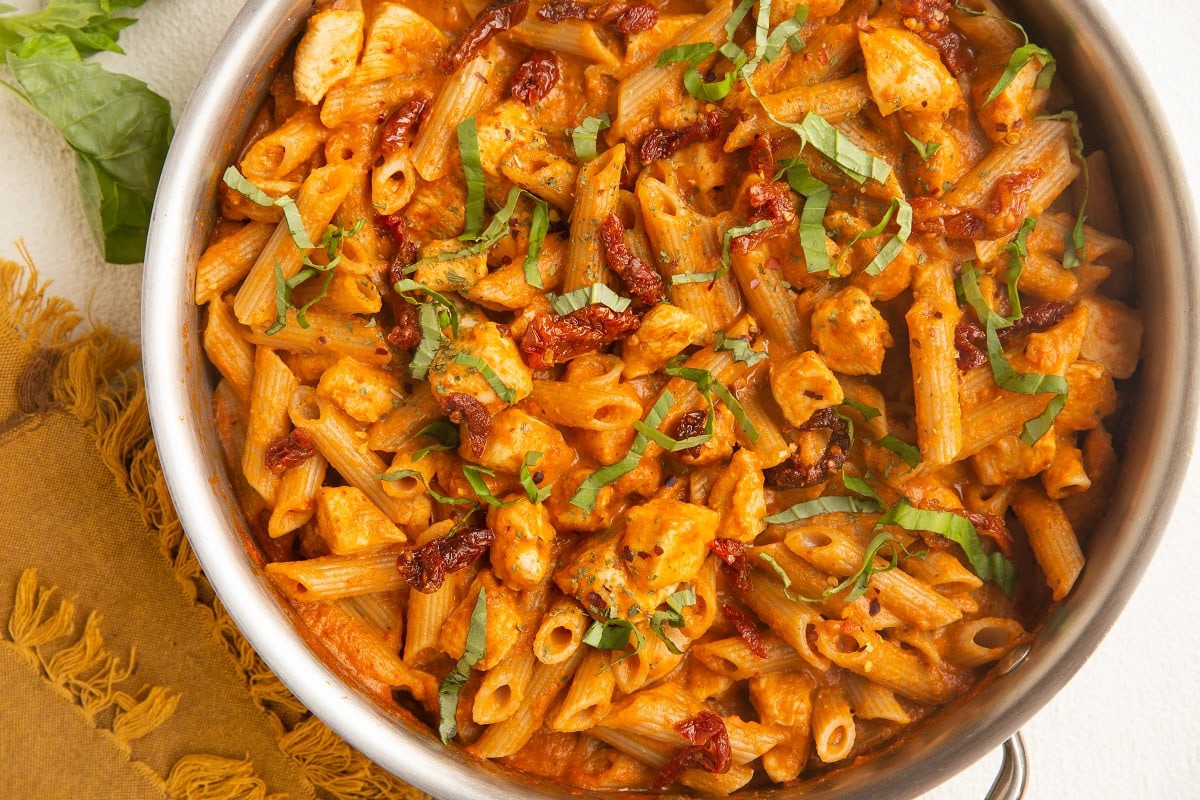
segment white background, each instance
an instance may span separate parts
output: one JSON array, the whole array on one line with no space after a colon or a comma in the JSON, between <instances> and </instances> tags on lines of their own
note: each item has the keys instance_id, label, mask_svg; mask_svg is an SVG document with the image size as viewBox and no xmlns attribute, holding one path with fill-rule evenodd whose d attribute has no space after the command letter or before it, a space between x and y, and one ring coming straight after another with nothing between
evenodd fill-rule
<instances>
[{"instance_id":1,"label":"white background","mask_svg":"<svg viewBox=\"0 0 1200 800\"><path fill-rule=\"evenodd\" d=\"M1200 797L1200 644L1200 579L1200 470L1192 467L1171 525L1135 596L1091 660L1023 731L1030 754L1030 798L1139 798L1147 800ZM43 277L53 280L51 293L71 298L93 321L137 337L140 267L104 265L93 246L77 198L72 159L57 133L6 92L0 90L0 256L17 259L15 240L23 238ZM1200 183L1200 27L1192 0L1095 0L1109 12L1143 66L1168 121L1193 187ZM142 20L121 37L128 56L102 57L112 68L140 77L171 101L178 114L218 39L240 7L241 0L152 0L138 13ZM999 760L989 758L927 795L927 800L983 797ZM1188 468L1193 443L1179 442L1178 469ZM41 2L15 0L19 8L37 7Z\"/></svg>"}]
</instances>

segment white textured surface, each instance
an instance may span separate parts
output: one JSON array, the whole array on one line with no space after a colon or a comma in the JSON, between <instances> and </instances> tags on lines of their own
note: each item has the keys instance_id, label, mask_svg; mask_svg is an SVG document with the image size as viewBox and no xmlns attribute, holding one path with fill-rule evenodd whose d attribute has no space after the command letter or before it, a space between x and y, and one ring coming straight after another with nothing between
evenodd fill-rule
<instances>
[{"instance_id":1,"label":"white textured surface","mask_svg":"<svg viewBox=\"0 0 1200 800\"><path fill-rule=\"evenodd\" d=\"M1200 469L1192 467L1170 529L1137 592L1091 660L1024 730L1031 768L1030 798L1139 798L1147 800L1200 797L1200 682L1194 676L1200 649L1200 584L1195 577L1200 554ZM96 321L132 336L137 336L140 267L104 265L98 258L81 214L70 153L55 132L8 93L0 90L0 255L16 259L15 239L23 238L53 293L71 298ZM1143 64L1174 133L1193 186L1200 185L1200 91L1196 78L1200 41L1192 0L1098 0L1117 22ZM215 44L241 4L241 0L153 0L140 11L141 21L122 36L128 57L105 57L114 68L141 77L180 110ZM984 796L999 759L989 757L928 795L926 800L954 800ZM1192 453L1191 443L1180 443L1178 469L1185 469ZM21 9L41 5L30 0L16 0Z\"/></svg>"}]
</instances>

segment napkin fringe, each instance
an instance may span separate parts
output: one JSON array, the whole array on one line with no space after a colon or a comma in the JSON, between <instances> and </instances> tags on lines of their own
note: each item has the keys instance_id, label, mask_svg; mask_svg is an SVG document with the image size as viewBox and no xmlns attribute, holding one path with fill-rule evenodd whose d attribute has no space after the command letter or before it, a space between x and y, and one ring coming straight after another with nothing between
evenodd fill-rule
<instances>
[{"instance_id":1,"label":"napkin fringe","mask_svg":"<svg viewBox=\"0 0 1200 800\"><path fill-rule=\"evenodd\" d=\"M0 320L30 342L32 356L21 390L21 411L30 415L56 406L74 415L95 440L102 460L123 492L134 502L188 599L211 619L214 635L235 662L253 701L277 723L278 744L306 780L334 800L422 800L426 796L375 765L308 712L258 656L238 630L203 575L170 500L151 430L137 345L101 326L82 336L74 336L82 319L70 302L49 297L28 254L18 242L25 266L0 259ZM89 676L65 682L93 716L108 708L114 716L108 730L128 753L128 743L160 726L172 713L179 699L161 687L150 687L135 696L117 690L132 668L103 652L98 618L89 617L83 637L57 665L64 674L82 668ZM278 800L253 773L249 763L196 753L179 759L165 783L171 796L190 800ZM40 669L39 642L58 640L74 627L75 605L62 600L56 612L47 611L54 590L28 590L27 608L16 623L24 645L16 645L27 662Z\"/></svg>"}]
</instances>

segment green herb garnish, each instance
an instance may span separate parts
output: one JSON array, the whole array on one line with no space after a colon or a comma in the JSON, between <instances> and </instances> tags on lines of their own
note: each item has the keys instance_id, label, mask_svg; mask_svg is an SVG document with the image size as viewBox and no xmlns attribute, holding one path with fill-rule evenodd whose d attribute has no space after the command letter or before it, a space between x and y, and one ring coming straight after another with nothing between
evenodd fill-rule
<instances>
[{"instance_id":1,"label":"green herb garnish","mask_svg":"<svg viewBox=\"0 0 1200 800\"><path fill-rule=\"evenodd\" d=\"M458 733L456 718L459 698L462 690L470 677L471 669L485 656L486 648L487 605L485 589L480 589L470 620L465 651L452 670L441 683L438 694L439 702L439 736L444 744L449 744Z\"/></svg>"}]
</instances>

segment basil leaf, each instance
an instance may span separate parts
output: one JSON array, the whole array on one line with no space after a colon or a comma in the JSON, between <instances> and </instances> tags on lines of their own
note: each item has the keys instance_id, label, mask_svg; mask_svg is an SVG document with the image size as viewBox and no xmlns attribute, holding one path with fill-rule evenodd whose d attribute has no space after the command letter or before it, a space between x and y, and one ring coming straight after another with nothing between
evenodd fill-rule
<instances>
[{"instance_id":1,"label":"basil leaf","mask_svg":"<svg viewBox=\"0 0 1200 800\"><path fill-rule=\"evenodd\" d=\"M695 63L717 53L717 47L709 42L700 42L702 43L685 44L664 49L660 54L656 66L661 68L676 63L684 62Z\"/></svg>"},{"instance_id":2,"label":"basil leaf","mask_svg":"<svg viewBox=\"0 0 1200 800\"><path fill-rule=\"evenodd\" d=\"M513 505L517 500L504 502L495 496L483 479L484 475L491 477L495 476L494 470L473 464L463 464L461 469L464 476L477 496L489 505L498 508L503 508Z\"/></svg>"},{"instance_id":3,"label":"basil leaf","mask_svg":"<svg viewBox=\"0 0 1200 800\"><path fill-rule=\"evenodd\" d=\"M552 483L542 487L538 487L531 469L543 456L543 452L533 451L526 454L519 475L519 482L525 490L530 502L536 505L546 500L551 494L553 485Z\"/></svg>"},{"instance_id":4,"label":"basil leaf","mask_svg":"<svg viewBox=\"0 0 1200 800\"><path fill-rule=\"evenodd\" d=\"M635 640L636 644L635 649L610 663L609 667L640 651L644 645L644 637L630 621L622 619L610 619L603 621L595 620L585 633L582 639L582 643L601 650L622 651L627 649L631 638Z\"/></svg>"},{"instance_id":5,"label":"basil leaf","mask_svg":"<svg viewBox=\"0 0 1200 800\"><path fill-rule=\"evenodd\" d=\"M870 485L867 481L856 476L848 475L843 470L842 477L843 485L849 490L861 496L872 499L882 510L886 505L881 497Z\"/></svg>"},{"instance_id":6,"label":"basil leaf","mask_svg":"<svg viewBox=\"0 0 1200 800\"><path fill-rule=\"evenodd\" d=\"M549 215L548 206L545 201L538 198L534 204L530 225L527 254L523 264L523 271L527 284L538 289L544 288L540 273L537 266L544 240L549 228Z\"/></svg>"},{"instance_id":7,"label":"basil leaf","mask_svg":"<svg viewBox=\"0 0 1200 800\"><path fill-rule=\"evenodd\" d=\"M985 106L991 102L1009 86L1015 78L1034 59L1040 63L1041 69L1034 86L1039 89L1048 88L1052 81L1056 70L1056 61L1051 53L1043 47L1029 42L1026 35L1026 44L1014 50L1004 71L982 104ZM1024 29L1014 23L1016 25L1024 34Z\"/></svg>"},{"instance_id":8,"label":"basil leaf","mask_svg":"<svg viewBox=\"0 0 1200 800\"><path fill-rule=\"evenodd\" d=\"M444 336L435 305L431 302L422 304L419 308L418 317L422 337L409 365L409 371L412 378L420 380L425 378L432 363L444 341Z\"/></svg>"},{"instance_id":9,"label":"basil leaf","mask_svg":"<svg viewBox=\"0 0 1200 800\"><path fill-rule=\"evenodd\" d=\"M607 111L598 116L590 116L584 119L578 127L568 129L576 156L580 161L587 162L595 159L599 156L597 140L600 132L611 127L611 117ZM659 66L663 66L661 55Z\"/></svg>"},{"instance_id":10,"label":"basil leaf","mask_svg":"<svg viewBox=\"0 0 1200 800\"><path fill-rule=\"evenodd\" d=\"M469 679L471 670L486 655L486 634L487 614L486 591L481 588L471 616L467 635L465 652L440 685L438 694L439 702L439 736L444 744L449 744L458 733L456 717L459 697L463 688Z\"/></svg>"},{"instance_id":11,"label":"basil leaf","mask_svg":"<svg viewBox=\"0 0 1200 800\"><path fill-rule=\"evenodd\" d=\"M881 513L884 509L882 503L868 497L867 499L839 495L818 498L797 503L781 512L766 517L764 521L770 524L787 524L828 513Z\"/></svg>"},{"instance_id":12,"label":"basil leaf","mask_svg":"<svg viewBox=\"0 0 1200 800\"><path fill-rule=\"evenodd\" d=\"M1072 227L1064 236L1064 246L1063 267L1070 269L1080 266L1084 262L1086 244L1084 227L1086 219L1086 211L1090 190L1090 171L1084 153L1084 148L1078 115L1073 111L1067 110L1057 114L1049 115L1039 118L1054 120L1064 120L1070 123L1073 138L1072 156L1079 165L1083 177L1084 196Z\"/></svg>"},{"instance_id":13,"label":"basil leaf","mask_svg":"<svg viewBox=\"0 0 1200 800\"><path fill-rule=\"evenodd\" d=\"M471 116L462 121L456 129L460 157L467 186L467 197L465 205L465 217L464 232L460 239L476 239L483 226L485 207L485 178L482 166L475 117Z\"/></svg>"},{"instance_id":14,"label":"basil leaf","mask_svg":"<svg viewBox=\"0 0 1200 800\"><path fill-rule=\"evenodd\" d=\"M648 438L638 431L629 451L623 459L593 472L583 481L569 500L569 504L589 512L594 508L598 492L603 487L615 481L636 468L649 442ZM647 414L643 421L645 425L656 430L674 401L668 392L664 392Z\"/></svg>"},{"instance_id":15,"label":"basil leaf","mask_svg":"<svg viewBox=\"0 0 1200 800\"><path fill-rule=\"evenodd\" d=\"M886 434L875 443L899 455L904 462L910 467L914 468L918 466L921 460L921 455L919 449L914 445L908 443L891 434Z\"/></svg>"},{"instance_id":16,"label":"basil leaf","mask_svg":"<svg viewBox=\"0 0 1200 800\"><path fill-rule=\"evenodd\" d=\"M454 358L455 363L478 371L501 400L511 405L516 399L516 394L514 390L503 382L487 362L475 355L464 353L458 353Z\"/></svg>"},{"instance_id":17,"label":"basil leaf","mask_svg":"<svg viewBox=\"0 0 1200 800\"><path fill-rule=\"evenodd\" d=\"M864 151L847 138L844 134L815 112L808 112L798 126L789 126L801 135L802 139L820 152L845 174L857 183L863 183L868 179L873 179L882 184L891 176L892 169L885 161Z\"/></svg>"},{"instance_id":18,"label":"basil leaf","mask_svg":"<svg viewBox=\"0 0 1200 800\"><path fill-rule=\"evenodd\" d=\"M711 407L713 402L710 393L720 399L731 413L751 443L757 442L760 434L735 396L708 370L680 366L678 358L664 366L664 374L688 380L696 384L698 390L708 401Z\"/></svg>"},{"instance_id":19,"label":"basil leaf","mask_svg":"<svg viewBox=\"0 0 1200 800\"><path fill-rule=\"evenodd\" d=\"M1027 237L1037 224L1037 219L1031 217L1025 219L1014 240L1005 245L1003 250L1009 254L1009 259L1006 271L1006 280L1010 309L1010 320L1014 321L1021 318L1023 314L1018 288L1019 280L1023 272L1025 260L1028 256L1027 243Z\"/></svg>"},{"instance_id":20,"label":"basil leaf","mask_svg":"<svg viewBox=\"0 0 1200 800\"><path fill-rule=\"evenodd\" d=\"M803 46L803 42L798 35L799 31L807 20L809 13L809 8L804 5L799 5L793 17L783 20L765 39L762 45L756 48L757 56L765 63L771 63L778 57L785 45L794 52L798 52ZM769 17L770 3L762 2L760 6L760 14L765 7Z\"/></svg>"},{"instance_id":21,"label":"basil leaf","mask_svg":"<svg viewBox=\"0 0 1200 800\"><path fill-rule=\"evenodd\" d=\"M141 6L146 0L122 0L116 3L105 0L49 0L41 10L22 14L14 14L0 18L0 51L7 50L43 34L57 34L63 36L81 56L86 57L102 51L120 53L124 52L117 42L121 30L136 22L135 18L113 16L112 11ZM8 14L15 10L12 6L0 5L0 14Z\"/></svg>"},{"instance_id":22,"label":"basil leaf","mask_svg":"<svg viewBox=\"0 0 1200 800\"><path fill-rule=\"evenodd\" d=\"M1015 580L1015 571L1011 562L999 552L988 554L984 552L976 529L966 517L947 511L918 509L901 500L880 519L878 526L893 524L910 531L926 531L938 534L960 545L967 557L973 570L981 579L995 581L1008 596L1012 596Z\"/></svg>"},{"instance_id":23,"label":"basil leaf","mask_svg":"<svg viewBox=\"0 0 1200 800\"><path fill-rule=\"evenodd\" d=\"M783 592L788 599L794 602L800 602L806 600L801 596L791 594L792 581L790 577L780 564L772 556L767 553L758 553L759 559L768 564L780 579L783 585Z\"/></svg>"},{"instance_id":24,"label":"basil leaf","mask_svg":"<svg viewBox=\"0 0 1200 800\"><path fill-rule=\"evenodd\" d=\"M868 421L881 415L881 411L876 408L847 397L843 401L842 405L846 405L859 412L863 419Z\"/></svg>"},{"instance_id":25,"label":"basil leaf","mask_svg":"<svg viewBox=\"0 0 1200 800\"><path fill-rule=\"evenodd\" d=\"M749 365L755 364L769 357L768 353L753 349L748 338L727 336L724 331L715 331L713 349L718 352L727 351L731 353L735 361Z\"/></svg>"},{"instance_id":26,"label":"basil leaf","mask_svg":"<svg viewBox=\"0 0 1200 800\"><path fill-rule=\"evenodd\" d=\"M712 439L715 413L711 396L705 392L704 396L709 406L704 432L681 440L677 440L637 419L633 424L637 431L669 452L679 452L705 443ZM670 392L664 389L660 401L669 409L674 402L675 398Z\"/></svg>"},{"instance_id":27,"label":"basil leaf","mask_svg":"<svg viewBox=\"0 0 1200 800\"><path fill-rule=\"evenodd\" d=\"M424 477L422 473L416 470L404 468L390 472L375 475L376 479L387 482L395 482L409 478L416 478L424 484Z\"/></svg>"},{"instance_id":28,"label":"basil leaf","mask_svg":"<svg viewBox=\"0 0 1200 800\"><path fill-rule=\"evenodd\" d=\"M278 207L282 210L286 226L293 241L301 251L312 249L316 247L308 235L297 205L294 199L286 195L273 198L243 176L235 166L230 165L223 174L223 182L232 189L250 201L265 207Z\"/></svg>"},{"instance_id":29,"label":"basil leaf","mask_svg":"<svg viewBox=\"0 0 1200 800\"><path fill-rule=\"evenodd\" d=\"M143 257L153 197L173 130L169 103L138 79L110 72L95 63L83 63L70 35L42 33L12 46L6 60L24 99L58 129L77 156L76 169L89 225L105 260L114 263L138 263Z\"/></svg>"},{"instance_id":30,"label":"basil leaf","mask_svg":"<svg viewBox=\"0 0 1200 800\"><path fill-rule=\"evenodd\" d=\"M943 143L935 142L925 143L906 132L904 134L908 140L912 143L922 161L926 161L932 157L943 145Z\"/></svg>"},{"instance_id":31,"label":"basil leaf","mask_svg":"<svg viewBox=\"0 0 1200 800\"><path fill-rule=\"evenodd\" d=\"M674 593L667 597L666 601L669 610L657 610L651 615L650 622L651 631L663 641L671 653L678 655L683 653L674 642L665 634L664 625L679 628L683 627L685 622L682 612L683 608L696 603L696 592L694 586Z\"/></svg>"},{"instance_id":32,"label":"basil leaf","mask_svg":"<svg viewBox=\"0 0 1200 800\"><path fill-rule=\"evenodd\" d=\"M864 270L868 275L877 276L894 260L911 234L913 221L913 210L908 202L900 198L893 198L883 216L876 225L855 235L843 250L843 256L855 244L862 239L883 235L894 214L899 229L897 233L882 246ZM835 270L830 274L837 274Z\"/></svg>"},{"instance_id":33,"label":"basil leaf","mask_svg":"<svg viewBox=\"0 0 1200 800\"><path fill-rule=\"evenodd\" d=\"M446 296L417 281L405 278L398 281L393 285L394 290L412 305L420 305L420 302L408 296L412 292L421 292L429 296L440 309L438 313L439 318L444 317L445 321L442 327L450 327L456 337L459 331L460 317L458 307Z\"/></svg>"},{"instance_id":34,"label":"basil leaf","mask_svg":"<svg viewBox=\"0 0 1200 800\"><path fill-rule=\"evenodd\" d=\"M1020 394L1032 394L1055 393L1065 395L1067 391L1067 384L1062 376L1031 373L1020 373L1013 369L1008 362L1000 342L994 325L988 325L987 332L988 357L991 364L994 382L1001 388Z\"/></svg>"},{"instance_id":35,"label":"basil leaf","mask_svg":"<svg viewBox=\"0 0 1200 800\"><path fill-rule=\"evenodd\" d=\"M979 286L978 277L982 272L968 263L963 265L959 278L959 287L966 302L971 306L980 322L985 325L992 324L998 329L1008 327L1012 324L1012 320L1004 317L992 309L986 302Z\"/></svg>"},{"instance_id":36,"label":"basil leaf","mask_svg":"<svg viewBox=\"0 0 1200 800\"><path fill-rule=\"evenodd\" d=\"M810 273L828 272L832 277L838 274L828 255L824 222L831 196L830 186L813 176L807 164L797 159L791 159L782 172L790 187L806 199L799 217L799 236L807 270Z\"/></svg>"},{"instance_id":37,"label":"basil leaf","mask_svg":"<svg viewBox=\"0 0 1200 800\"><path fill-rule=\"evenodd\" d=\"M682 273L671 276L671 284L676 285L710 282L718 279L726 274L731 268L731 257L730 253L732 240L740 236L755 233L768 228L771 224L769 220L760 220L748 225L731 227L725 230L722 237L722 247L720 259L720 265L716 270L700 273Z\"/></svg>"},{"instance_id":38,"label":"basil leaf","mask_svg":"<svg viewBox=\"0 0 1200 800\"><path fill-rule=\"evenodd\" d=\"M455 450L460 444L459 427L443 420L438 420L427 425L417 433L417 438L425 436L435 439L436 443L422 448L414 453L412 457L413 462L423 459L431 452L443 452Z\"/></svg>"},{"instance_id":39,"label":"basil leaf","mask_svg":"<svg viewBox=\"0 0 1200 800\"><path fill-rule=\"evenodd\" d=\"M551 303L553 309L557 314L566 315L592 304L601 304L618 313L627 309L631 303L631 299L620 296L605 284L597 282L588 287L584 287L552 298Z\"/></svg>"}]
</instances>

